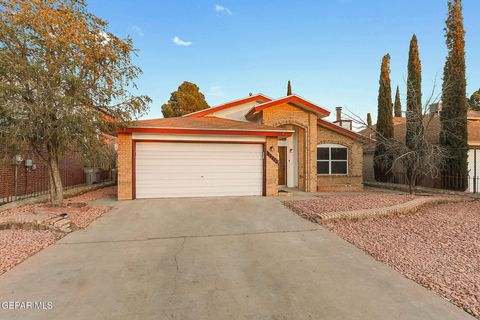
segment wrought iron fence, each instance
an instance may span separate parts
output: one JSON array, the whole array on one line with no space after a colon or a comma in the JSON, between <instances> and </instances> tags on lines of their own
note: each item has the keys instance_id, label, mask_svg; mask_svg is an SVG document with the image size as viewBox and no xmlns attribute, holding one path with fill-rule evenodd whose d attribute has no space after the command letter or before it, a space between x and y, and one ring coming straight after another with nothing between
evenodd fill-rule
<instances>
[{"instance_id":1,"label":"wrought iron fence","mask_svg":"<svg viewBox=\"0 0 480 320\"><path fill-rule=\"evenodd\" d=\"M441 189L461 191L472 193L480 193L480 148L476 147L469 147L468 152L468 175L460 175L445 173L437 177L421 176L416 180L416 185L426 187ZM409 184L400 168L394 173L389 173L382 177L375 179L373 173L373 162L372 165L372 173L364 176L365 181L375 181L399 184Z\"/></svg>"},{"instance_id":2,"label":"wrought iron fence","mask_svg":"<svg viewBox=\"0 0 480 320\"><path fill-rule=\"evenodd\" d=\"M418 186L441 189L457 191L462 191L472 193L480 193L480 176L476 176L468 175L470 176L452 175L443 175L437 177L421 176L418 178L415 185ZM396 172L396 173L387 175L377 180L378 181L390 183L408 185L408 182L403 172Z\"/></svg>"},{"instance_id":3,"label":"wrought iron fence","mask_svg":"<svg viewBox=\"0 0 480 320\"><path fill-rule=\"evenodd\" d=\"M37 196L44 195L49 193L49 188L48 167L40 166L34 170L21 166L16 168L12 167L0 169L0 205L14 201ZM65 190L81 186L87 184L85 172L74 172L67 170L60 170L61 179ZM95 183L110 181L114 179L112 170L106 171L99 171L95 173Z\"/></svg>"}]
</instances>

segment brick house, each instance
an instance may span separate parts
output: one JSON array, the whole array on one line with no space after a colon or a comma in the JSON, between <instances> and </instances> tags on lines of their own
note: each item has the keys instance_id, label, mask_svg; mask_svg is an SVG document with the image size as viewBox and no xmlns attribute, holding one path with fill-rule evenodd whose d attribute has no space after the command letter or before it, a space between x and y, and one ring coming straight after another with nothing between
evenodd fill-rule
<instances>
[{"instance_id":1,"label":"brick house","mask_svg":"<svg viewBox=\"0 0 480 320\"><path fill-rule=\"evenodd\" d=\"M349 129L325 120L331 112L296 95L292 95L278 99L272 99L262 94L256 94L248 97L176 118L141 120L118 133L118 198L122 200L140 198L226 196L258 195L275 196L281 188L290 187L309 192L320 190L359 190L362 186L362 172L363 146L369 139Z\"/></svg>"}]
</instances>

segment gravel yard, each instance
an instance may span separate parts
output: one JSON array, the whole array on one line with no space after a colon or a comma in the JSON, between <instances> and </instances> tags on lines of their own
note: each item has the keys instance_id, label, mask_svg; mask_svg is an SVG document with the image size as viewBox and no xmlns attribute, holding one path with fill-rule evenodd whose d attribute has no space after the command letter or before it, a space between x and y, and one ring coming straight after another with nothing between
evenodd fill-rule
<instances>
[{"instance_id":1,"label":"gravel yard","mask_svg":"<svg viewBox=\"0 0 480 320\"><path fill-rule=\"evenodd\" d=\"M340 236L368 253L378 260L392 267L414 281L446 298L480 319L480 201L446 204L420 210L417 213L405 216L393 216L373 218L355 221L345 220L325 223L325 226ZM356 208L364 207L365 203L361 202Z\"/></svg>"},{"instance_id":2,"label":"gravel yard","mask_svg":"<svg viewBox=\"0 0 480 320\"><path fill-rule=\"evenodd\" d=\"M0 274L4 273L30 256L52 244L58 239L63 236L63 234L50 231L28 230L0 230ZM68 213L68 219L72 222L79 228L85 228L96 219L111 209L111 207L103 206L86 206L84 202L91 201L102 198L111 198L116 196L116 186L93 191L74 197L65 200L66 207L60 211ZM22 214L30 214L34 213L36 209L48 207L48 204L45 203L29 205L0 212L0 217L12 216ZM81 203L85 207L76 207L75 204Z\"/></svg>"},{"instance_id":3,"label":"gravel yard","mask_svg":"<svg viewBox=\"0 0 480 320\"><path fill-rule=\"evenodd\" d=\"M48 231L20 230L0 230L0 274L2 274L32 255L54 243L56 241L57 237L55 233Z\"/></svg>"},{"instance_id":4,"label":"gravel yard","mask_svg":"<svg viewBox=\"0 0 480 320\"><path fill-rule=\"evenodd\" d=\"M346 211L387 207L407 202L414 199L416 196L397 194L390 194L373 193L369 194L334 195L322 196L318 196L318 199L306 200L299 200L285 201L284 204L293 211L306 218L312 218L320 213Z\"/></svg>"}]
</instances>

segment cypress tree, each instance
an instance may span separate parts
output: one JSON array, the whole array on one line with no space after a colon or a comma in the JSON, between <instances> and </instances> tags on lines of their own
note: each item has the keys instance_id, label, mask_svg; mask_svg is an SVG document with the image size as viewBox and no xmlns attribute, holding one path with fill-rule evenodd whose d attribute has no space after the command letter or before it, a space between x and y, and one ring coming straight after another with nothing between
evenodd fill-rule
<instances>
[{"instance_id":1,"label":"cypress tree","mask_svg":"<svg viewBox=\"0 0 480 320\"><path fill-rule=\"evenodd\" d=\"M410 44L408 65L407 88L406 124L406 146L411 150L415 149L415 139L421 132L423 126L422 121L422 104L421 81L421 64L418 47L418 43L416 35L413 35Z\"/></svg>"},{"instance_id":2,"label":"cypress tree","mask_svg":"<svg viewBox=\"0 0 480 320\"><path fill-rule=\"evenodd\" d=\"M390 180L390 175L386 172L391 169L391 165L387 155L386 154L385 141L393 138L394 133L393 130L393 107L391 93L390 66L390 55L386 54L382 59L379 84L378 105L378 111L376 132L376 139L377 141L374 156L374 167L375 179L379 181L386 181Z\"/></svg>"},{"instance_id":3,"label":"cypress tree","mask_svg":"<svg viewBox=\"0 0 480 320\"><path fill-rule=\"evenodd\" d=\"M293 95L292 94L291 82L289 79L287 87L287 96Z\"/></svg>"},{"instance_id":4,"label":"cypress tree","mask_svg":"<svg viewBox=\"0 0 480 320\"><path fill-rule=\"evenodd\" d=\"M444 177L447 175L463 178L456 182L453 186L446 183L452 179L443 178L445 186L451 188L459 190L465 190L468 183L467 177L468 173L468 153L467 116L466 89L465 37L465 32L463 24L462 4L460 0L450 0L448 3L448 17L446 21L446 44L448 49L448 53L444 69L442 91L442 110L440 114L441 124L440 140L442 145L448 150L450 156L445 163L444 172Z\"/></svg>"},{"instance_id":5,"label":"cypress tree","mask_svg":"<svg viewBox=\"0 0 480 320\"><path fill-rule=\"evenodd\" d=\"M402 107L400 98L400 94L398 85L397 85L395 97L394 108L394 116L397 117L402 117Z\"/></svg>"},{"instance_id":6,"label":"cypress tree","mask_svg":"<svg viewBox=\"0 0 480 320\"><path fill-rule=\"evenodd\" d=\"M371 114L369 113L367 113L367 126L370 126L368 127L372 126L372 121Z\"/></svg>"}]
</instances>

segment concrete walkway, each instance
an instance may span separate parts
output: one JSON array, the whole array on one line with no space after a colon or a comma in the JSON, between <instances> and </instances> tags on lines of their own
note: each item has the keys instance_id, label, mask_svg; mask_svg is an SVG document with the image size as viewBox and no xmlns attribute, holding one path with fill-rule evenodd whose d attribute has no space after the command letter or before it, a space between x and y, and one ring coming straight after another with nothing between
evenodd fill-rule
<instances>
[{"instance_id":1,"label":"concrete walkway","mask_svg":"<svg viewBox=\"0 0 480 320\"><path fill-rule=\"evenodd\" d=\"M429 319L474 319L463 311L372 258L330 232L293 214L275 198L247 197L243 198L145 200L115 203L116 208L85 230L72 233L0 277L0 301L52 301L52 310L0 310L0 319L207 319Z\"/></svg>"}]
</instances>

